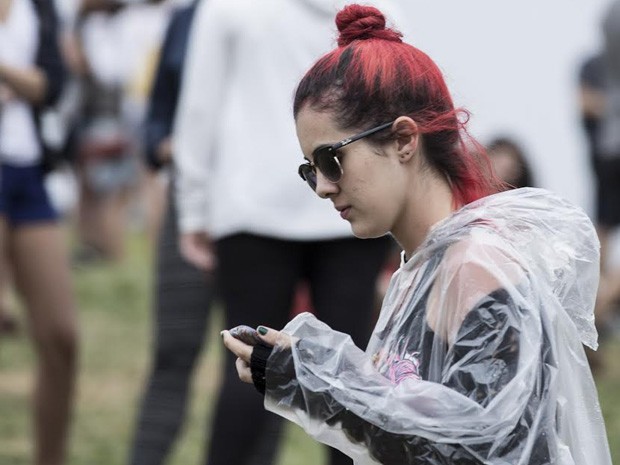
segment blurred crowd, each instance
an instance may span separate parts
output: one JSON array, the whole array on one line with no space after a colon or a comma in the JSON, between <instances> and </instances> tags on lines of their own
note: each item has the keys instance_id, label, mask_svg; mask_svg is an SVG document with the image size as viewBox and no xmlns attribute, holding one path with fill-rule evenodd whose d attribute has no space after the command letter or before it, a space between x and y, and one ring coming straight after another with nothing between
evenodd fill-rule
<instances>
[{"instance_id":1,"label":"blurred crowd","mask_svg":"<svg viewBox=\"0 0 620 465\"><path fill-rule=\"evenodd\" d=\"M128 234L137 230L147 237L156 252L153 315L155 326L151 362L128 459L128 464L163 465L184 421L189 384L204 340L209 313L216 298L223 305L226 326L266 324L279 329L292 313L311 309L334 327L349 333L364 347L390 276L400 263L399 250L389 237L361 242L352 236L348 225L294 176L301 157L290 109L293 86L311 62L330 46L333 15L330 1L298 0L276 7L264 5L262 25L245 5L247 18L216 0L0 0L0 338L26 335L8 298L15 292L23 302L38 361L33 417L37 465L59 465L66 462L79 350L78 311L72 289L73 273L84 267L124 259ZM601 284L596 306L597 324L602 343L618 335L620 309L620 265L613 260L613 235L620 221L620 1L611 2L602 25L603 46L576 71L575 102L582 121L597 190L594 220L601 242ZM205 464L272 464L280 435L281 421L263 410L248 387L235 382L234 360L226 362ZM500 134L485 143L495 171L511 188L540 187L526 151L527 143L508 134ZM287 26L301 32L281 51L274 47L286 32L277 17L287 17ZM331 465L352 463L336 450L328 452ZM604 371L604 360L591 352L592 368Z\"/></svg>"}]
</instances>

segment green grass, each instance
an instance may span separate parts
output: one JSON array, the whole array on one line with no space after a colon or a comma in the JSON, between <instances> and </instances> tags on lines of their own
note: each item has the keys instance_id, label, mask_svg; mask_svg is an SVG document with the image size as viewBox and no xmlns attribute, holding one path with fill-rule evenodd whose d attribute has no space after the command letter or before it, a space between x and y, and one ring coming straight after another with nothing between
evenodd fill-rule
<instances>
[{"instance_id":1,"label":"green grass","mask_svg":"<svg viewBox=\"0 0 620 465\"><path fill-rule=\"evenodd\" d=\"M147 242L136 235L131 238L128 256L122 264L85 268L75 273L81 328L81 354L77 396L70 448L70 465L126 465L138 405L148 362L151 327L150 313L151 257ZM32 450L30 416L30 393L32 381L33 355L28 339L23 335L17 338L0 340L0 465L30 465ZM169 465L186 465L202 463L204 441L212 406L210 400L217 389L219 380L211 374L219 372L221 354L219 314L215 311L209 325L208 344L195 377L192 389L192 399L184 432L172 454ZM608 370L596 380L606 421L614 462L620 463L620 341L605 347ZM310 439L299 428L289 426L280 452L279 465L319 465L324 463L324 450Z\"/></svg>"},{"instance_id":2,"label":"green grass","mask_svg":"<svg viewBox=\"0 0 620 465\"><path fill-rule=\"evenodd\" d=\"M140 237L132 237L126 260L116 265L102 265L75 270L75 281L81 329L81 351L77 396L70 448L70 465L126 465L138 406L149 360L148 350L151 340L150 292L152 279L151 256L147 242ZM20 337L0 339L0 465L31 465L32 449L30 415L30 394L33 377L34 358L28 338L23 333ZM205 433L211 413L213 393L217 390L219 380L211 374L219 372L222 351L219 333L221 328L219 311L215 311L209 325L208 344L201 359L192 388L192 398L184 432L170 458L169 465L185 465L202 463ZM323 450L296 427L288 427L280 454L280 463L289 465L322 464ZM25 328L22 318L20 327Z\"/></svg>"}]
</instances>

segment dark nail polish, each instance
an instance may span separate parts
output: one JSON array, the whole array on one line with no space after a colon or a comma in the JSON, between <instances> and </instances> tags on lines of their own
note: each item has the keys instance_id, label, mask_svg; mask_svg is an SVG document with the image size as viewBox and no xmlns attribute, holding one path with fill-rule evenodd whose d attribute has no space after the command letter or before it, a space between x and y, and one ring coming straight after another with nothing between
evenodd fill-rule
<instances>
[{"instance_id":1,"label":"dark nail polish","mask_svg":"<svg viewBox=\"0 0 620 465\"><path fill-rule=\"evenodd\" d=\"M267 328L263 326L259 326L257 329L258 333L263 336L267 334L268 330Z\"/></svg>"}]
</instances>

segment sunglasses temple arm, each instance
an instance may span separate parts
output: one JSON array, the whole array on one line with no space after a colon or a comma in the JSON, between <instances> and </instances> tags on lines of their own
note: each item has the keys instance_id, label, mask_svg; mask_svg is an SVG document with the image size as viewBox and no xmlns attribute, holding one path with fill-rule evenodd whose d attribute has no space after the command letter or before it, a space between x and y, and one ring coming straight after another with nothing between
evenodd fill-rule
<instances>
[{"instance_id":1,"label":"sunglasses temple arm","mask_svg":"<svg viewBox=\"0 0 620 465\"><path fill-rule=\"evenodd\" d=\"M352 137L344 140L334 146L331 146L332 150L336 150L345 146L351 143L366 137L382 130L386 129L392 125L395 121L391 121L391 122L383 124L374 128L367 130Z\"/></svg>"}]
</instances>

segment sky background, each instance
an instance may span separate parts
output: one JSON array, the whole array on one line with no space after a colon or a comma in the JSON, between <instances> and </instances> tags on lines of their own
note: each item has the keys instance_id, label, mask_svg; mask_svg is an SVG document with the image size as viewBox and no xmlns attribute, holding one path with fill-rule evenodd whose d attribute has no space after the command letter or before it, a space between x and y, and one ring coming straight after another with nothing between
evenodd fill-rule
<instances>
[{"instance_id":1,"label":"sky background","mask_svg":"<svg viewBox=\"0 0 620 465\"><path fill-rule=\"evenodd\" d=\"M407 21L397 20L395 25L405 33L407 41L429 54L444 72L457 106L463 106L473 112L469 131L484 143L496 135L508 135L517 139L525 149L540 187L549 188L578 204L591 214L594 206L592 179L588 163L584 134L579 121L577 93L577 76L579 65L587 55L599 49L601 42L599 26L609 0L521 0L517 2L482 0L457 1L453 0L406 0Z\"/></svg>"}]
</instances>

